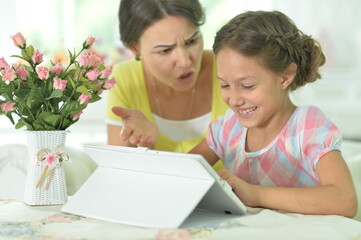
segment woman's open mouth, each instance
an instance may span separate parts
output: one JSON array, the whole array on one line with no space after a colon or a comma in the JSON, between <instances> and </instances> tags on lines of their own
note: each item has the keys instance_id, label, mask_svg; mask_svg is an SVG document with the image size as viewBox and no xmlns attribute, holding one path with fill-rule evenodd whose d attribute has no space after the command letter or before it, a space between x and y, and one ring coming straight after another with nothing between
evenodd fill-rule
<instances>
[{"instance_id":1,"label":"woman's open mouth","mask_svg":"<svg viewBox=\"0 0 361 240\"><path fill-rule=\"evenodd\" d=\"M186 73L185 73L179 76L178 79L183 82L187 82L192 80L194 75L195 74L191 71Z\"/></svg>"}]
</instances>

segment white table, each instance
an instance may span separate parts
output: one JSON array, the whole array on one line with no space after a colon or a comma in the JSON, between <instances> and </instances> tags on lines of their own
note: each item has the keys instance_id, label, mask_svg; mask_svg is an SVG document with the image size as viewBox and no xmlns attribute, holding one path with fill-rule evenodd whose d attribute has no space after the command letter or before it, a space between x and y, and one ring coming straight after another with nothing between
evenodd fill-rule
<instances>
[{"instance_id":1,"label":"white table","mask_svg":"<svg viewBox=\"0 0 361 240\"><path fill-rule=\"evenodd\" d=\"M361 240L361 222L343 217L335 216L304 215L300 214L284 213L265 209L249 208L249 214L229 221L219 223L207 224L198 228L174 229L154 229L142 228L124 225L62 213L60 211L61 206L42 206L32 207L24 204L23 202L14 200L0 200L0 240L24 239L73 240L147 240L160 240L217 239L221 240L232 239L249 239L256 240L260 239L295 240L299 239L316 240Z\"/></svg>"}]
</instances>

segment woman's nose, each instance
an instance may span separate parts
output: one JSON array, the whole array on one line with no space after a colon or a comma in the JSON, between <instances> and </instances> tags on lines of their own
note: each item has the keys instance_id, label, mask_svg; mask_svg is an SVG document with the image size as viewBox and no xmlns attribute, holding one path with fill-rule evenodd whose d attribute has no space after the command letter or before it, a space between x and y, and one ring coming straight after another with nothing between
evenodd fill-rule
<instances>
[{"instance_id":1,"label":"woman's nose","mask_svg":"<svg viewBox=\"0 0 361 240\"><path fill-rule=\"evenodd\" d=\"M179 67L183 68L188 67L191 65L191 57L189 51L185 48L180 48L175 52L177 52L176 57L176 66Z\"/></svg>"}]
</instances>

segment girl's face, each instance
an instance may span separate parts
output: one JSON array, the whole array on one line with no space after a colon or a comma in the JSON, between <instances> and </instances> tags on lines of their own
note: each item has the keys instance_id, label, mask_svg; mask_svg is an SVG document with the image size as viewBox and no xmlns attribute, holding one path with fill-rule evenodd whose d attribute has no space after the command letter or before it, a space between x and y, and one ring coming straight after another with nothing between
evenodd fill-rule
<instances>
[{"instance_id":1,"label":"girl's face","mask_svg":"<svg viewBox=\"0 0 361 240\"><path fill-rule=\"evenodd\" d=\"M186 18L173 16L169 16L156 22L145 30L137 44L132 47L133 52L141 56L146 74L152 78L178 91L185 91L191 89L194 85L198 76L200 69L203 50L203 39L201 34L199 28Z\"/></svg>"},{"instance_id":2,"label":"girl's face","mask_svg":"<svg viewBox=\"0 0 361 240\"><path fill-rule=\"evenodd\" d=\"M264 128L270 125L276 124L279 119L283 117L284 110L289 109L291 103L286 89L293 79L294 74L276 74L265 67L261 64L259 58L255 57L248 57L241 54L236 51L229 48L224 48L219 51L216 57L216 61L218 72L218 76L221 86L223 99L236 114L241 124L247 128Z\"/></svg>"}]
</instances>

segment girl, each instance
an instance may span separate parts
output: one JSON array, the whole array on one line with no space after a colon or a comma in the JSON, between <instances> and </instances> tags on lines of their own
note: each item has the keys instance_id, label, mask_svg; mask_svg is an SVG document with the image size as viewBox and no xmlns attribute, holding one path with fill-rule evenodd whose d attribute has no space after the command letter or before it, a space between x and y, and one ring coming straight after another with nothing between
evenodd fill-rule
<instances>
[{"instance_id":1,"label":"girl","mask_svg":"<svg viewBox=\"0 0 361 240\"><path fill-rule=\"evenodd\" d=\"M306 214L334 214L352 217L357 213L357 197L349 170L340 152L341 142L341 135L338 129L316 106L294 106L288 93L321 77L317 69L325 63L325 58L318 43L309 36L302 33L288 17L278 11L270 12L260 11L256 12L246 12L235 17L217 33L213 47L216 57L216 61L223 100L232 108L223 116L210 123L209 132L206 139L191 152L202 153L211 165L220 157L228 170L222 170L218 173L229 183L239 198L248 206L276 209Z\"/></svg>"}]
</instances>

